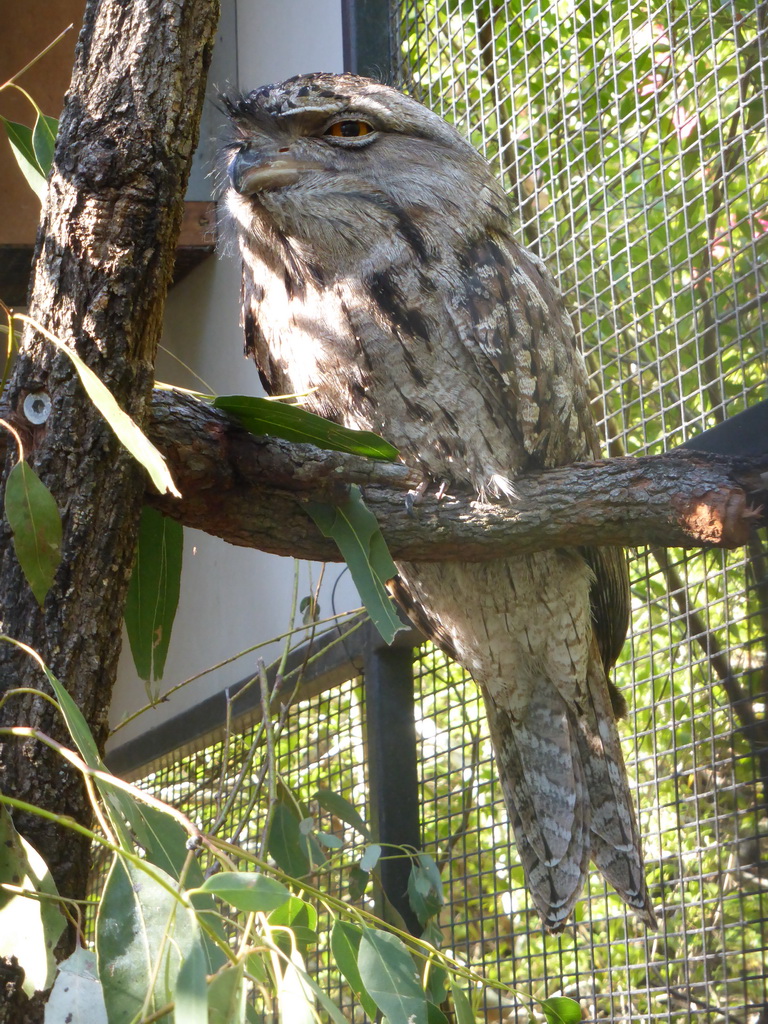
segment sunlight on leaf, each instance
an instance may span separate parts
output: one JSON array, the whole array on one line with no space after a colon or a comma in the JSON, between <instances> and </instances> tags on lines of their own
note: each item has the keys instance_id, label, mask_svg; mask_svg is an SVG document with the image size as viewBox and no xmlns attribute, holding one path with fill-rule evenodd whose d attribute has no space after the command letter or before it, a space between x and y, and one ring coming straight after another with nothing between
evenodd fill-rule
<instances>
[{"instance_id":1,"label":"sunlight on leaf","mask_svg":"<svg viewBox=\"0 0 768 1024\"><path fill-rule=\"evenodd\" d=\"M16 318L25 321L55 345L73 364L90 399L104 417L120 441L145 468L159 493L170 493L177 497L181 496L172 479L164 457L135 423L120 407L112 394L94 372L75 351L67 346L40 324L24 314L15 314Z\"/></svg>"},{"instance_id":2,"label":"sunlight on leaf","mask_svg":"<svg viewBox=\"0 0 768 1024\"><path fill-rule=\"evenodd\" d=\"M53 982L56 966L52 951L67 923L55 900L37 900L18 892L2 888L0 892L0 957L15 957L24 970L23 991L31 998L34 992L46 989ZM16 831L7 808L0 804L0 882L27 893L57 896L57 891L47 866L38 852Z\"/></svg>"},{"instance_id":3,"label":"sunlight on leaf","mask_svg":"<svg viewBox=\"0 0 768 1024\"><path fill-rule=\"evenodd\" d=\"M58 121L54 118L45 115L38 111L36 121L33 129L31 142L38 167L47 180L53 161L56 136L58 129Z\"/></svg>"},{"instance_id":4,"label":"sunlight on leaf","mask_svg":"<svg viewBox=\"0 0 768 1024\"><path fill-rule=\"evenodd\" d=\"M38 163L32 139L32 129L24 125L0 117L0 121L4 126L12 150L21 171L30 187L42 204L45 197L47 186L47 171L45 174Z\"/></svg>"},{"instance_id":5,"label":"sunlight on leaf","mask_svg":"<svg viewBox=\"0 0 768 1024\"><path fill-rule=\"evenodd\" d=\"M87 1021L87 1024L107 1024L108 1018L101 984L99 980L95 953L78 946L70 956L59 964L57 977L45 1007L45 1024L59 1024L65 1022Z\"/></svg>"}]
</instances>

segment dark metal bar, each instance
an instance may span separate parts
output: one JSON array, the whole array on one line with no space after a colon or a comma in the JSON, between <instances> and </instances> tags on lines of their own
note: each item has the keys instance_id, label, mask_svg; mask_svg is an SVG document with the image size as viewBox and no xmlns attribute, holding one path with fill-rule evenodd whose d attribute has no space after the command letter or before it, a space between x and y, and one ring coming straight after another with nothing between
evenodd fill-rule
<instances>
[{"instance_id":1,"label":"dark metal bar","mask_svg":"<svg viewBox=\"0 0 768 1024\"><path fill-rule=\"evenodd\" d=\"M758 457L768 453L768 400L764 400L749 407L740 413L726 419L722 423L691 438L679 447L719 454L748 457L753 456Z\"/></svg>"},{"instance_id":2,"label":"dark metal bar","mask_svg":"<svg viewBox=\"0 0 768 1024\"><path fill-rule=\"evenodd\" d=\"M393 62L392 37L390 29L390 0L342 0L342 11L344 66L346 71L387 82L392 82Z\"/></svg>"},{"instance_id":3,"label":"dark metal bar","mask_svg":"<svg viewBox=\"0 0 768 1024\"><path fill-rule=\"evenodd\" d=\"M371 643L364 657L364 680L366 704L366 732L369 778L369 806L368 820L376 840L384 846L384 858L379 863L378 870L384 894L403 919L411 932L418 935L422 931L408 901L407 887L411 864L407 857L390 858L393 852L388 844L418 848L420 844L420 806L414 709L413 650L411 638L407 637L389 648L380 641ZM376 912L386 917L385 907L379 905Z\"/></svg>"}]
</instances>

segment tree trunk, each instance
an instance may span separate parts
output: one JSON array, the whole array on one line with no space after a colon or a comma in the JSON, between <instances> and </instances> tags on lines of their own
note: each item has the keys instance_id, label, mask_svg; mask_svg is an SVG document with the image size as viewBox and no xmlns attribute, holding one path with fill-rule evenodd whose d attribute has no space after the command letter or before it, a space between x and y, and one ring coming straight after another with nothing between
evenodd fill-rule
<instances>
[{"instance_id":1,"label":"tree trunk","mask_svg":"<svg viewBox=\"0 0 768 1024\"><path fill-rule=\"evenodd\" d=\"M217 14L217 0L89 0L76 54L76 64L61 123L47 202L38 239L30 315L77 352L105 382L124 409L140 423L146 422L157 346L191 157L195 147ZM87 398L70 362L34 330L27 330L4 403L23 439L28 459L55 497L63 518L63 560L43 608L39 608L20 570L6 522L0 523L0 602L4 633L35 648L77 701L100 744L103 740L119 651L123 604L134 552L137 522L146 477ZM79 779L47 748L32 740L8 740L0 753L0 787L18 798L89 824L92 815ZM72 832L30 815L16 814L16 827L44 854L62 896L84 897L89 863L88 846ZM70 742L50 704L25 693L11 698L0 711L2 725L30 725ZM42 1021L41 1000L27 1001L19 986L19 972L6 963L0 1024ZM3 687L46 687L36 663L5 642L0 645L0 681ZM42 426L30 425L22 409L26 395L44 390L51 397L51 415ZM17 456L10 444L3 481Z\"/></svg>"}]
</instances>

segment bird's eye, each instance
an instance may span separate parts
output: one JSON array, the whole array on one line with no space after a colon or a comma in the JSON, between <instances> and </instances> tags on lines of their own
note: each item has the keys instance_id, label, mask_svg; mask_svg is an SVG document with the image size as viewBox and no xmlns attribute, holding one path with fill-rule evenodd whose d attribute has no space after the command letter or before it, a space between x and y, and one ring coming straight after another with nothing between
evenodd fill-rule
<instances>
[{"instance_id":1,"label":"bird's eye","mask_svg":"<svg viewBox=\"0 0 768 1024\"><path fill-rule=\"evenodd\" d=\"M355 139L371 134L375 130L372 124L364 120L358 119L349 119L335 122L326 129L325 134L338 138Z\"/></svg>"}]
</instances>

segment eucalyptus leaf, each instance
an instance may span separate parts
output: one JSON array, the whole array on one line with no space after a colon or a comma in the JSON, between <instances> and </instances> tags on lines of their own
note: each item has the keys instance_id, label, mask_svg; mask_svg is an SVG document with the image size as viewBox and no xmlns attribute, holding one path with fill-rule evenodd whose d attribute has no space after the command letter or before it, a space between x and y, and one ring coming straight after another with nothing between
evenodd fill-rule
<instances>
[{"instance_id":1,"label":"eucalyptus leaf","mask_svg":"<svg viewBox=\"0 0 768 1024\"><path fill-rule=\"evenodd\" d=\"M299 878L308 874L311 869L307 840L300 832L299 821L283 803L279 802L274 806L268 839L268 851L280 868L293 877Z\"/></svg>"},{"instance_id":2,"label":"eucalyptus leaf","mask_svg":"<svg viewBox=\"0 0 768 1024\"><path fill-rule=\"evenodd\" d=\"M108 1024L107 1013L101 984L98 975L96 954L79 946L70 956L59 964L56 979L45 1006L44 1024L62 1024L68 1022L86 1021L90 1024ZM189 1024L197 1024L190 1019Z\"/></svg>"},{"instance_id":3,"label":"eucalyptus leaf","mask_svg":"<svg viewBox=\"0 0 768 1024\"><path fill-rule=\"evenodd\" d=\"M249 432L259 435L267 434L298 443L309 443L324 449L340 451L392 462L399 455L396 448L373 432L348 429L305 410L299 406L257 397L245 396L220 396L213 400L213 405L237 419Z\"/></svg>"},{"instance_id":4,"label":"eucalyptus leaf","mask_svg":"<svg viewBox=\"0 0 768 1024\"><path fill-rule=\"evenodd\" d=\"M307 976L298 953L294 953L293 957L285 966L284 973L278 984L278 1007L280 1024L316 1024L315 1004L314 993L307 980Z\"/></svg>"},{"instance_id":5,"label":"eucalyptus leaf","mask_svg":"<svg viewBox=\"0 0 768 1024\"><path fill-rule=\"evenodd\" d=\"M24 125L0 117L3 124L16 161L29 186L42 203L45 197L47 186L47 172L43 171L39 165L36 157L32 139L32 129Z\"/></svg>"},{"instance_id":6,"label":"eucalyptus leaf","mask_svg":"<svg viewBox=\"0 0 768 1024\"><path fill-rule=\"evenodd\" d=\"M136 555L125 606L125 623L135 667L140 678L146 681L156 681L162 678L179 599L183 552L183 526L149 506L143 506Z\"/></svg>"},{"instance_id":7,"label":"eucalyptus leaf","mask_svg":"<svg viewBox=\"0 0 768 1024\"><path fill-rule=\"evenodd\" d=\"M438 1005L431 1001L427 1001L427 1016L428 1024L450 1024L448 1019Z\"/></svg>"},{"instance_id":8,"label":"eucalyptus leaf","mask_svg":"<svg viewBox=\"0 0 768 1024\"><path fill-rule=\"evenodd\" d=\"M82 713L69 693L46 666L44 670L47 679L53 690L69 732L84 762L93 770L109 774L100 756L94 739ZM135 803L128 794L101 778L95 778L95 784L105 804L111 825L117 834L118 841L124 849L132 851L135 846L126 826L126 822L130 822L134 813Z\"/></svg>"},{"instance_id":9,"label":"eucalyptus leaf","mask_svg":"<svg viewBox=\"0 0 768 1024\"><path fill-rule=\"evenodd\" d=\"M458 978L451 978L451 992L456 1024L475 1024L475 1016L472 1010L470 1000L459 982Z\"/></svg>"},{"instance_id":10,"label":"eucalyptus leaf","mask_svg":"<svg viewBox=\"0 0 768 1024\"><path fill-rule=\"evenodd\" d=\"M349 866L348 875L348 890L349 898L354 901L360 898L364 893L370 881L370 873L362 870L357 863Z\"/></svg>"},{"instance_id":11,"label":"eucalyptus leaf","mask_svg":"<svg viewBox=\"0 0 768 1024\"><path fill-rule=\"evenodd\" d=\"M540 1003L540 1007L546 1018L548 1024L578 1024L583 1018L582 1011L579 1003L570 998L561 996L547 998Z\"/></svg>"},{"instance_id":12,"label":"eucalyptus leaf","mask_svg":"<svg viewBox=\"0 0 768 1024\"><path fill-rule=\"evenodd\" d=\"M359 1000L368 1018L375 1019L377 1012L377 1006L365 988L360 973L357 961L362 933L360 927L336 918L331 933L331 950L335 963Z\"/></svg>"},{"instance_id":13,"label":"eucalyptus leaf","mask_svg":"<svg viewBox=\"0 0 768 1024\"><path fill-rule=\"evenodd\" d=\"M313 798L322 808L352 827L366 839L370 839L370 833L362 818L355 807L345 798L332 790L320 789L315 792Z\"/></svg>"},{"instance_id":14,"label":"eucalyptus leaf","mask_svg":"<svg viewBox=\"0 0 768 1024\"><path fill-rule=\"evenodd\" d=\"M191 947L178 972L174 994L175 1011L174 1016L176 1024L209 1024L208 1009L208 990L206 978L206 959L202 943L197 940Z\"/></svg>"},{"instance_id":15,"label":"eucalyptus leaf","mask_svg":"<svg viewBox=\"0 0 768 1024\"><path fill-rule=\"evenodd\" d=\"M398 631L404 628L384 584L397 575L397 569L390 556L376 519L364 505L360 489L355 486L350 489L349 499L342 504L333 505L317 502L308 502L303 506L323 534L335 541L350 570L354 583L372 621L386 643L391 644Z\"/></svg>"},{"instance_id":16,"label":"eucalyptus leaf","mask_svg":"<svg viewBox=\"0 0 768 1024\"><path fill-rule=\"evenodd\" d=\"M184 906L173 893L174 880L154 866L151 874L118 856L114 860L102 894L96 922L96 948L99 972L110 1024L131 1024L144 1010L151 1014L173 1001L177 977L182 964L191 956L198 939L198 928L194 912ZM166 880L164 886L157 876Z\"/></svg>"},{"instance_id":17,"label":"eucalyptus leaf","mask_svg":"<svg viewBox=\"0 0 768 1024\"><path fill-rule=\"evenodd\" d=\"M58 129L58 123L57 119L44 115L38 110L35 124L32 133L32 144L37 164L42 174L47 178L52 166L54 155L56 137Z\"/></svg>"},{"instance_id":18,"label":"eucalyptus leaf","mask_svg":"<svg viewBox=\"0 0 768 1024\"><path fill-rule=\"evenodd\" d=\"M359 863L359 867L364 872L370 872L376 865L381 857L382 849L381 845L374 843L370 843L365 849Z\"/></svg>"},{"instance_id":19,"label":"eucalyptus leaf","mask_svg":"<svg viewBox=\"0 0 768 1024\"><path fill-rule=\"evenodd\" d=\"M240 910L248 912L260 912L269 913L291 899L291 893L282 883L263 874L254 872L237 872L225 871L213 875L206 879L200 887L200 891L214 894Z\"/></svg>"},{"instance_id":20,"label":"eucalyptus leaf","mask_svg":"<svg viewBox=\"0 0 768 1024\"><path fill-rule=\"evenodd\" d=\"M146 469L154 485L161 494L170 493L177 497L181 496L173 481L164 457L145 435L131 417L122 410L109 390L94 372L73 349L67 346L39 324L32 322L32 326L46 337L61 352L68 357L73 364L89 397L124 446Z\"/></svg>"},{"instance_id":21,"label":"eucalyptus leaf","mask_svg":"<svg viewBox=\"0 0 768 1024\"><path fill-rule=\"evenodd\" d=\"M14 547L19 563L38 603L41 607L52 584L62 556L62 525L58 507L50 492L26 461L22 460L12 468L7 478L5 494L5 512L13 535Z\"/></svg>"},{"instance_id":22,"label":"eucalyptus leaf","mask_svg":"<svg viewBox=\"0 0 768 1024\"><path fill-rule=\"evenodd\" d=\"M243 983L244 966L241 962L218 973L212 980L209 987L208 999L209 1013L208 1024L240 1024L246 1020L246 1011L245 988ZM177 1024L186 1024L186 1021L178 1021Z\"/></svg>"},{"instance_id":23,"label":"eucalyptus leaf","mask_svg":"<svg viewBox=\"0 0 768 1024\"><path fill-rule=\"evenodd\" d=\"M4 805L0 805L0 882L11 885L15 891L0 888L0 957L15 957L24 971L23 990L28 997L49 987L53 981L56 971L53 950L64 929L66 921L55 899L58 893L45 861L30 843L16 831L9 813ZM36 894L54 899L35 899Z\"/></svg>"},{"instance_id":24,"label":"eucalyptus leaf","mask_svg":"<svg viewBox=\"0 0 768 1024\"><path fill-rule=\"evenodd\" d=\"M429 920L438 914L444 903L444 898L440 873L433 859L428 854L419 854L417 858L413 863L409 875L407 890L410 904L422 927L426 927Z\"/></svg>"},{"instance_id":25,"label":"eucalyptus leaf","mask_svg":"<svg viewBox=\"0 0 768 1024\"><path fill-rule=\"evenodd\" d=\"M315 944L318 940L317 931L318 917L316 909L309 903L297 896L291 895L288 901L284 902L268 915L269 926L289 928L302 955L306 952L307 947ZM290 944L286 950L290 955Z\"/></svg>"},{"instance_id":26,"label":"eucalyptus leaf","mask_svg":"<svg viewBox=\"0 0 768 1024\"><path fill-rule=\"evenodd\" d=\"M363 928L358 955L358 966L363 986L386 1018L389 1024L428 1024L427 999L418 979L413 959L402 941L394 935L367 927Z\"/></svg>"}]
</instances>

